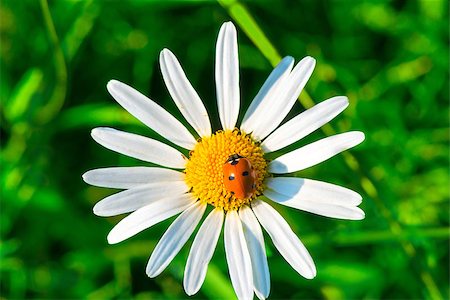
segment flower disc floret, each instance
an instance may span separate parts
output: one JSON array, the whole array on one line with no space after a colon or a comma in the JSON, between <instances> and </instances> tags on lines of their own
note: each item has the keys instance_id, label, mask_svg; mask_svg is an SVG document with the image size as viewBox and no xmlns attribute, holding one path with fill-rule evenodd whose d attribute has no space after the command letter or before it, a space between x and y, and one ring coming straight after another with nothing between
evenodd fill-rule
<instances>
[{"instance_id":1,"label":"flower disc floret","mask_svg":"<svg viewBox=\"0 0 450 300\"><path fill-rule=\"evenodd\" d=\"M259 144L254 141L250 136L236 129L234 130L218 131L211 136L201 139L190 153L190 157L185 170L186 175L185 179L187 183L191 188L192 193L201 201L223 209L224 211L236 210L243 205L249 203L258 196L262 194L264 179L267 175L266 169L267 163L263 156L262 150ZM237 154L248 159L256 171L255 192L250 198L244 199L239 199L234 196L225 188L223 180L223 165L232 154Z\"/></svg>"}]
</instances>

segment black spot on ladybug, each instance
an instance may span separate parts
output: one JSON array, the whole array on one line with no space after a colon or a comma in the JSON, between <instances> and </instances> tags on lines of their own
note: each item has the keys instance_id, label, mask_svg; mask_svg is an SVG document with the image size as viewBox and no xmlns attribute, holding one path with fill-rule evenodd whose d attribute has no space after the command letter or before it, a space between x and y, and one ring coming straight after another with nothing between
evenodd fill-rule
<instances>
[{"instance_id":1,"label":"black spot on ladybug","mask_svg":"<svg viewBox=\"0 0 450 300\"><path fill-rule=\"evenodd\" d=\"M242 174L242 176L248 176L249 172L248 171L244 171Z\"/></svg>"},{"instance_id":2,"label":"black spot on ladybug","mask_svg":"<svg viewBox=\"0 0 450 300\"><path fill-rule=\"evenodd\" d=\"M228 178L230 181L235 179L234 175L230 175Z\"/></svg>"},{"instance_id":3,"label":"black spot on ladybug","mask_svg":"<svg viewBox=\"0 0 450 300\"><path fill-rule=\"evenodd\" d=\"M239 159L235 159L237 160L232 160L231 163L231 165L237 165L239 161Z\"/></svg>"}]
</instances>

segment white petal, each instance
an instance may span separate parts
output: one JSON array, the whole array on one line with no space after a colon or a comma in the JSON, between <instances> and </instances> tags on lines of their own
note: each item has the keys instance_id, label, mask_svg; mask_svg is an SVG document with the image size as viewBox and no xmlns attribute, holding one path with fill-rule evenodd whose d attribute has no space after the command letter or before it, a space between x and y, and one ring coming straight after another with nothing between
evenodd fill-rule
<instances>
[{"instance_id":1,"label":"white petal","mask_svg":"<svg viewBox=\"0 0 450 300\"><path fill-rule=\"evenodd\" d=\"M267 109L263 112L263 117L261 121L252 133L253 137L257 140L262 140L274 130L283 120L289 112L296 101L311 75L315 65L315 60L311 57L304 57L296 66L290 74L288 78L284 80L282 86L279 87L276 97L267 98L268 103L266 104L269 109Z\"/></svg>"},{"instance_id":2,"label":"white petal","mask_svg":"<svg viewBox=\"0 0 450 300\"><path fill-rule=\"evenodd\" d=\"M316 269L313 261L309 253L287 223L279 213L268 204L260 200L252 201L252 208L258 220L270 236L275 246L288 263L301 275L310 280L316 276Z\"/></svg>"},{"instance_id":3,"label":"white petal","mask_svg":"<svg viewBox=\"0 0 450 300\"><path fill-rule=\"evenodd\" d=\"M180 64L177 59L171 51L167 49L163 49L160 54L160 59L161 71L166 85L172 98L183 115L189 123L198 133L201 137L210 136L211 134L211 127L208 115L205 107L197 93L192 86L186 76Z\"/></svg>"},{"instance_id":4,"label":"white petal","mask_svg":"<svg viewBox=\"0 0 450 300\"><path fill-rule=\"evenodd\" d=\"M329 203L320 202L312 201L296 198L289 198L288 196L281 194L269 189L264 191L265 196L278 203L301 210L313 213L319 215L327 217L342 219L355 220L359 220L364 219L365 215L363 211L359 208L354 206L346 206Z\"/></svg>"},{"instance_id":5,"label":"white petal","mask_svg":"<svg viewBox=\"0 0 450 300\"><path fill-rule=\"evenodd\" d=\"M123 83L116 80L112 80L107 83L107 88L110 93L118 103L139 120L162 136L175 144L187 149L193 149L196 143L195 139L190 132L186 129L184 125L168 112L153 101L131 87Z\"/></svg>"},{"instance_id":6,"label":"white petal","mask_svg":"<svg viewBox=\"0 0 450 300\"><path fill-rule=\"evenodd\" d=\"M225 221L224 238L227 261L232 284L238 299L253 299L253 287L252 268L250 256L245 239L241 222L238 213L233 210L227 212Z\"/></svg>"},{"instance_id":7,"label":"white petal","mask_svg":"<svg viewBox=\"0 0 450 300\"><path fill-rule=\"evenodd\" d=\"M92 129L91 135L96 142L113 151L135 158L145 161L172 168L176 168L180 169L184 168L187 161L185 156L177 150L161 142L142 136L104 127Z\"/></svg>"},{"instance_id":8,"label":"white petal","mask_svg":"<svg viewBox=\"0 0 450 300\"><path fill-rule=\"evenodd\" d=\"M109 243L112 244L118 243L156 224L181 212L184 210L196 201L192 194L188 193L180 196L162 198L139 209L129 215L120 221L110 232L107 238Z\"/></svg>"},{"instance_id":9,"label":"white petal","mask_svg":"<svg viewBox=\"0 0 450 300\"><path fill-rule=\"evenodd\" d=\"M178 182L173 182L151 183L117 193L107 197L100 201L95 205L93 210L96 215L101 216L113 216L134 211L151 203L157 202L164 198L181 196L189 190L189 188L184 181L176 181Z\"/></svg>"},{"instance_id":10,"label":"white petal","mask_svg":"<svg viewBox=\"0 0 450 300\"><path fill-rule=\"evenodd\" d=\"M324 161L332 157L341 152L360 144L364 139L364 133L356 131L353 131L328 137L315 142L281 156L269 163L269 172L277 174L294 172L308 168Z\"/></svg>"},{"instance_id":11,"label":"white petal","mask_svg":"<svg viewBox=\"0 0 450 300\"><path fill-rule=\"evenodd\" d=\"M278 193L286 196L286 199L291 199L294 201L307 201L328 204L332 204L344 206L356 206L360 204L363 198L357 193L349 189L333 184L315 180L291 177L276 177L274 178L268 178L265 183L268 189L270 189Z\"/></svg>"},{"instance_id":12,"label":"white petal","mask_svg":"<svg viewBox=\"0 0 450 300\"><path fill-rule=\"evenodd\" d=\"M183 181L185 176L184 173L169 169L153 167L109 167L107 168L101 168L88 171L83 174L83 180L87 183L95 186L120 189L127 189L137 187L149 183L162 182Z\"/></svg>"},{"instance_id":13,"label":"white petal","mask_svg":"<svg viewBox=\"0 0 450 300\"><path fill-rule=\"evenodd\" d=\"M283 58L273 70L251 103L244 116L240 129L247 133L253 132L264 119L264 111L271 108L266 106L272 102L269 99L278 95L278 89L289 75L292 69L295 60L289 56Z\"/></svg>"},{"instance_id":14,"label":"white petal","mask_svg":"<svg viewBox=\"0 0 450 300\"><path fill-rule=\"evenodd\" d=\"M216 46L216 63L215 67L216 85L217 99L219 115L223 129L233 130L237 121L239 110L240 101L239 80L239 66L238 57L237 34L234 26L231 22L227 22L222 25L220 30Z\"/></svg>"},{"instance_id":15,"label":"white petal","mask_svg":"<svg viewBox=\"0 0 450 300\"><path fill-rule=\"evenodd\" d=\"M206 208L206 203L202 203L198 201L189 208L184 211L170 226L164 234L156 246L148 262L146 270L147 275L152 278L157 276L165 269L180 250L189 238L200 221Z\"/></svg>"},{"instance_id":16,"label":"white petal","mask_svg":"<svg viewBox=\"0 0 450 300\"><path fill-rule=\"evenodd\" d=\"M266 153L272 152L285 147L301 139L330 121L346 108L349 103L347 97L340 96L338 97L334 97L320 103L298 115L287 122L274 131L271 135L266 138L261 145L262 149Z\"/></svg>"},{"instance_id":17,"label":"white petal","mask_svg":"<svg viewBox=\"0 0 450 300\"><path fill-rule=\"evenodd\" d=\"M239 211L239 215L242 221L244 234L251 260L252 268L254 291L259 299L263 299L267 298L270 292L270 278L267 259L265 249L263 234L260 226L256 218L251 209L247 206L242 206Z\"/></svg>"},{"instance_id":18,"label":"white petal","mask_svg":"<svg viewBox=\"0 0 450 300\"><path fill-rule=\"evenodd\" d=\"M186 292L189 296L197 293L204 281L206 275L208 264L212 257L220 234L224 217L224 212L220 209L214 209L205 220L201 226L195 238L191 248L185 268L183 284Z\"/></svg>"}]
</instances>

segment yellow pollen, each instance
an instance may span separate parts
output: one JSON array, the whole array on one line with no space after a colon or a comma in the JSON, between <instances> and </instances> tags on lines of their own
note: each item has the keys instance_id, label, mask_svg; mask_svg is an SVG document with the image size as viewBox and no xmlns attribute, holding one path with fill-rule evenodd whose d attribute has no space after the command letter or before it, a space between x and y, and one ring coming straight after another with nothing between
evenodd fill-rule
<instances>
[{"instance_id":1,"label":"yellow pollen","mask_svg":"<svg viewBox=\"0 0 450 300\"><path fill-rule=\"evenodd\" d=\"M236 210L244 204L248 204L258 196L262 194L264 179L267 175L266 167L267 163L263 157L263 153L261 147L250 136L236 129L234 130L218 131L211 136L201 139L190 153L190 157L185 170L186 175L185 179L187 183L191 188L191 192L201 201L222 209L226 211L232 210ZM256 171L255 192L250 198L244 199L239 199L234 196L225 188L223 180L223 167L228 158L233 154L237 154L248 159Z\"/></svg>"}]
</instances>

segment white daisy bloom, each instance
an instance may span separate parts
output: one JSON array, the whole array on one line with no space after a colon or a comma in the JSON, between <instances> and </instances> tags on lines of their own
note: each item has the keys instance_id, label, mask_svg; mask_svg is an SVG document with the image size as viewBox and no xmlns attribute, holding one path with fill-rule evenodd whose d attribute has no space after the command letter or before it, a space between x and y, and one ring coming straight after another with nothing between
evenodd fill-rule
<instances>
[{"instance_id":1,"label":"white daisy bloom","mask_svg":"<svg viewBox=\"0 0 450 300\"><path fill-rule=\"evenodd\" d=\"M238 129L236 125L240 108L239 71L236 29L230 21L221 26L217 42L215 71L218 109L223 130L213 132L205 106L188 80L175 56L167 49L162 50L160 57L161 71L169 92L182 114L195 131L195 137L184 125L158 104L126 84L113 80L107 84L108 90L118 103L143 123L174 144L190 151L189 158L173 147L153 139L109 128L95 128L92 132L93 140L111 150L161 167L116 167L91 170L82 175L86 183L96 186L125 190L105 198L95 205L94 214L101 216L113 216L125 213L130 213L113 228L106 239L112 244L120 242L168 218L180 214L166 231L152 253L146 269L148 277L155 277L164 270L187 241L200 222L209 203L213 208L201 225L195 237L187 260L183 282L186 293L192 295L198 292L206 276L208 264L212 257L221 231L224 226L224 240L230 278L238 299L252 299L254 293L260 299L268 298L270 290L269 270L265 251L262 227L267 232L278 251L299 274L308 279L316 277L315 265L309 253L281 215L265 201L265 197L280 204L323 216L342 219L359 220L364 218L364 213L358 206L362 199L357 192L329 183L296 177L276 176L302 170L315 165L361 143L365 134L356 131L330 136L268 161L264 154L279 150L301 139L331 120L348 106L347 97L335 97L318 104L279 126L292 108L313 71L315 60L310 57L303 58L294 68L294 58L286 57L276 66L248 108Z\"/></svg>"}]
</instances>

